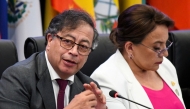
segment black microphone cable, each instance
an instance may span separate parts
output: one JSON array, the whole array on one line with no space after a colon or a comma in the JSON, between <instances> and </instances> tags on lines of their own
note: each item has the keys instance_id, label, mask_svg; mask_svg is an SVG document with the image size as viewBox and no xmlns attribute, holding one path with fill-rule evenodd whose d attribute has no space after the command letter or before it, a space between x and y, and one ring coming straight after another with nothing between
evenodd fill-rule
<instances>
[{"instance_id":1,"label":"black microphone cable","mask_svg":"<svg viewBox=\"0 0 190 109\"><path fill-rule=\"evenodd\" d=\"M124 99L139 105L144 107L148 109L152 109L148 107L134 101L128 99L118 94L116 91L112 90L109 92L109 94L110 96L116 98L116 97Z\"/></svg>"}]
</instances>

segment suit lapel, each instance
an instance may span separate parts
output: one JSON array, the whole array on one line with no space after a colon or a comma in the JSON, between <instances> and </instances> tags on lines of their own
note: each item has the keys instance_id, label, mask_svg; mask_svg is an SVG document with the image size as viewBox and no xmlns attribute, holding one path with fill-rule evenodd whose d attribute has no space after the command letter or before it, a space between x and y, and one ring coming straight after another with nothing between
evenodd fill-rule
<instances>
[{"instance_id":1,"label":"suit lapel","mask_svg":"<svg viewBox=\"0 0 190 109\"><path fill-rule=\"evenodd\" d=\"M177 80L174 79L176 78L172 78L172 77L168 75L168 71L167 73L162 67L158 69L158 73L161 77L172 90L182 103L184 106L184 104L183 100L182 95L179 84Z\"/></svg>"},{"instance_id":2,"label":"suit lapel","mask_svg":"<svg viewBox=\"0 0 190 109\"><path fill-rule=\"evenodd\" d=\"M141 83L139 83L135 80L133 83L129 84L129 92L131 93L131 97L129 98L133 98L134 101L148 107L153 109L152 103L150 101L145 91L141 85L139 84ZM145 109L145 108L139 105L135 104L138 108L139 109Z\"/></svg>"},{"instance_id":3,"label":"suit lapel","mask_svg":"<svg viewBox=\"0 0 190 109\"><path fill-rule=\"evenodd\" d=\"M129 81L128 80L129 84L128 82L129 95L130 97L128 98L132 98L132 100L143 105L153 109L152 103L150 101L145 91L142 86L136 79L132 72L133 71L128 71L126 72L131 72L127 77ZM139 105L133 103L129 103L135 105L137 105L135 106L139 109L145 109L145 108Z\"/></svg>"},{"instance_id":4,"label":"suit lapel","mask_svg":"<svg viewBox=\"0 0 190 109\"><path fill-rule=\"evenodd\" d=\"M39 91L42 97L44 103L45 109L56 109L55 100L53 88L49 72L47 66L45 56L45 52L42 53L40 53L39 58L37 60L37 66L38 64L37 69L39 70L35 70L39 72L36 72L36 73L39 80L37 82L37 88Z\"/></svg>"},{"instance_id":5,"label":"suit lapel","mask_svg":"<svg viewBox=\"0 0 190 109\"><path fill-rule=\"evenodd\" d=\"M153 107L145 91L141 85L137 80L134 75L131 69L128 64L123 57L119 51L117 51L117 53L116 57L115 57L117 61L116 66L120 69L122 74L123 74L126 79L128 83L127 85L129 93L128 95L130 99L136 102L146 106L153 109ZM131 102L130 101L130 105L134 105L131 107L136 107L138 109L145 109L145 108L139 105L135 104ZM140 92L142 93L139 93Z\"/></svg>"},{"instance_id":6,"label":"suit lapel","mask_svg":"<svg viewBox=\"0 0 190 109\"><path fill-rule=\"evenodd\" d=\"M70 86L70 94L69 101L71 101L74 97L76 95L82 92L83 91L84 91L83 83L79 80L79 78L75 75L74 79L74 83Z\"/></svg>"},{"instance_id":7,"label":"suit lapel","mask_svg":"<svg viewBox=\"0 0 190 109\"><path fill-rule=\"evenodd\" d=\"M45 109L56 109L55 103L55 99L52 85L50 77L46 75L45 77L45 75L38 81L37 86L37 87L42 97L45 107Z\"/></svg>"}]
</instances>

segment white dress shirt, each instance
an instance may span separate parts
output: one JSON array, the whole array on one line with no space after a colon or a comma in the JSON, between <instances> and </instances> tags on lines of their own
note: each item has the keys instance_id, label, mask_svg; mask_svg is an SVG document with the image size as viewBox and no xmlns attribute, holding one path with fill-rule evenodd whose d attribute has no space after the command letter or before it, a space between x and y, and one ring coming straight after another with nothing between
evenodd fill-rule
<instances>
[{"instance_id":1,"label":"white dress shirt","mask_svg":"<svg viewBox=\"0 0 190 109\"><path fill-rule=\"evenodd\" d=\"M56 79L62 79L60 77L53 68L50 63L47 56L47 54L45 51L45 57L47 62L47 66L49 70L50 74L50 75L52 82L54 93L56 105L57 108L57 98L59 90L59 86L57 82L56 83ZM64 98L64 107L68 105L69 103L70 85L74 83L74 75L71 76L65 80L68 80L68 85L66 86Z\"/></svg>"}]
</instances>

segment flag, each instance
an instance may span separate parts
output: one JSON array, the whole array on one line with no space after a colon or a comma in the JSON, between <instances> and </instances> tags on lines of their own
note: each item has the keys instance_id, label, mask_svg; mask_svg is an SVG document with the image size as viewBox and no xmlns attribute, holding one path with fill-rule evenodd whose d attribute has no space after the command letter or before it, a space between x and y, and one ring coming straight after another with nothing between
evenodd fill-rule
<instances>
[{"instance_id":1,"label":"flag","mask_svg":"<svg viewBox=\"0 0 190 109\"><path fill-rule=\"evenodd\" d=\"M8 37L8 30L7 27L8 29L7 24L8 26L7 19L7 4L6 0L0 0L0 39L7 39Z\"/></svg>"},{"instance_id":2,"label":"flag","mask_svg":"<svg viewBox=\"0 0 190 109\"><path fill-rule=\"evenodd\" d=\"M174 29L177 30L186 29L190 29L190 1L188 0L147 0L147 4L148 4L155 7L159 10L166 14L167 15L173 20L174 20L175 24L175 25Z\"/></svg>"},{"instance_id":3,"label":"flag","mask_svg":"<svg viewBox=\"0 0 190 109\"><path fill-rule=\"evenodd\" d=\"M51 0L52 6L54 9L60 13L64 11L64 10L71 9L80 9L84 10L88 13L94 18L95 18L94 7L94 0Z\"/></svg>"},{"instance_id":4,"label":"flag","mask_svg":"<svg viewBox=\"0 0 190 109\"><path fill-rule=\"evenodd\" d=\"M135 4L145 4L146 2L146 0L119 0L120 12L120 13L126 9L127 8Z\"/></svg>"},{"instance_id":5,"label":"flag","mask_svg":"<svg viewBox=\"0 0 190 109\"><path fill-rule=\"evenodd\" d=\"M96 22L96 26L97 24L96 28L100 34L109 34L113 28L115 28L117 25L117 21L119 13L119 4L118 0L97 0L95 3L95 8Z\"/></svg>"},{"instance_id":6,"label":"flag","mask_svg":"<svg viewBox=\"0 0 190 109\"><path fill-rule=\"evenodd\" d=\"M17 0L8 0L8 35L9 39L13 40L17 48L18 55L19 61L23 60L25 59L24 54L24 43L27 37L43 36L42 35L42 30L41 17L39 0L21 0L23 1Z\"/></svg>"},{"instance_id":7,"label":"flag","mask_svg":"<svg viewBox=\"0 0 190 109\"><path fill-rule=\"evenodd\" d=\"M44 31L47 29L52 18L56 16L58 13L57 11L53 9L51 2L51 0L46 0L45 3L45 8L44 12L45 10L44 14L43 25L44 23L43 27Z\"/></svg>"}]
</instances>

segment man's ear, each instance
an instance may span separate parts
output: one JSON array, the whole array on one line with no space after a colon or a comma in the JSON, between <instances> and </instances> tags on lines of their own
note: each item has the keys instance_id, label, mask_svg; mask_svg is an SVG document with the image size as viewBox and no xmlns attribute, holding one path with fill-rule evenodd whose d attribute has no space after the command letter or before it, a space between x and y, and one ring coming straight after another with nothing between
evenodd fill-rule
<instances>
[{"instance_id":1,"label":"man's ear","mask_svg":"<svg viewBox=\"0 0 190 109\"><path fill-rule=\"evenodd\" d=\"M52 34L48 33L46 37L47 39L47 43L46 50L49 50L50 48L51 40L52 42L53 38Z\"/></svg>"},{"instance_id":2,"label":"man's ear","mask_svg":"<svg viewBox=\"0 0 190 109\"><path fill-rule=\"evenodd\" d=\"M48 44L51 40L52 42L53 37L52 34L48 33L46 39L47 37L47 42Z\"/></svg>"}]
</instances>

